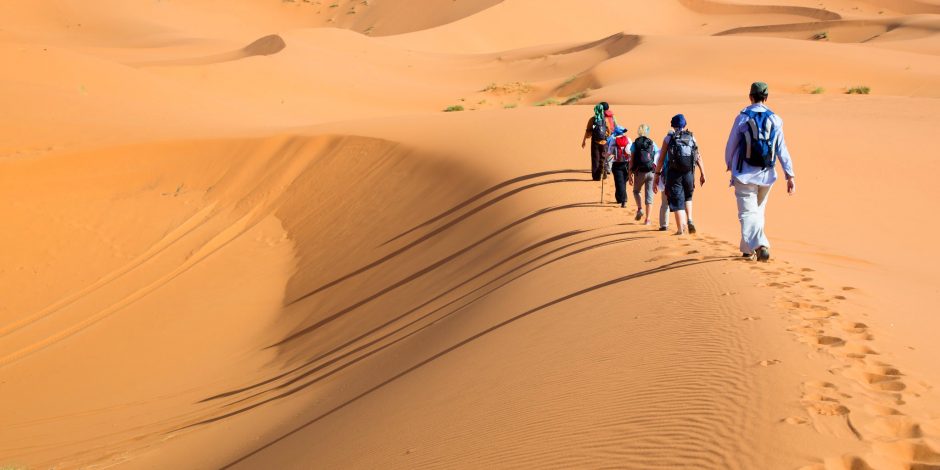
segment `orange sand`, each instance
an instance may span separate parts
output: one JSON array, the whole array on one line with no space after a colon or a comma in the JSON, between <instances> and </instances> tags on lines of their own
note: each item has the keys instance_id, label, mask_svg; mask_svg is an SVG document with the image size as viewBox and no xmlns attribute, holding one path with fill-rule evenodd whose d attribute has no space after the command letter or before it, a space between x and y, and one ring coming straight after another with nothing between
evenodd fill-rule
<instances>
[{"instance_id":1,"label":"orange sand","mask_svg":"<svg viewBox=\"0 0 940 470\"><path fill-rule=\"evenodd\" d=\"M933 203L940 195L932 137L940 123L940 3L932 0L807 1L631 0L412 0L269 1L9 0L0 5L0 56L8 65L0 78L0 344L0 468L469 468L518 467L919 469L940 467L939 321ZM580 138L594 102L607 100L632 134L640 122L649 122L658 141L674 113L684 112L701 145L710 181L696 192L696 237L677 237L633 223L633 210L613 206L613 187L591 182ZM768 211L774 261L760 265L738 260L736 212L722 157L729 127L754 79L771 84L770 106L783 117L798 176L797 196L775 187ZM871 95L845 95L846 88L871 86Z\"/></svg>"}]
</instances>

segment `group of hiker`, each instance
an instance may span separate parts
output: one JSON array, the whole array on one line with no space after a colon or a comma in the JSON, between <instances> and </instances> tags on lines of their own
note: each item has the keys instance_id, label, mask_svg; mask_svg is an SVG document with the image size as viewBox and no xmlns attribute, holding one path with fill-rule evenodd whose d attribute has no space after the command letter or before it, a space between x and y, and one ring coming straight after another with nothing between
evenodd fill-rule
<instances>
[{"instance_id":1,"label":"group of hiker","mask_svg":"<svg viewBox=\"0 0 940 470\"><path fill-rule=\"evenodd\" d=\"M613 173L616 202L624 209L628 204L627 186L631 186L636 209L635 220L651 226L650 216L657 192L662 194L659 217L659 231L669 230L669 211L674 213L678 235L697 233L692 217L693 197L696 185L695 168L699 170L698 185L706 184L706 174L699 146L683 114L672 116L669 129L660 146L652 139L650 125L643 123L638 126L636 139L630 140L627 129L619 124L608 103L603 102L594 106L594 115L589 119L582 142L582 148L590 141L592 179L600 182ZM741 228L740 248L743 257L765 261L770 259L770 244L765 232L765 213L769 192L777 178L775 166L778 161L786 177L788 193L795 193L795 178L791 159L784 138L782 119L765 105L769 95L768 85L762 81L751 84L749 95L750 104L736 116L726 145L725 158L726 168L731 174L731 185L735 191Z\"/></svg>"}]
</instances>

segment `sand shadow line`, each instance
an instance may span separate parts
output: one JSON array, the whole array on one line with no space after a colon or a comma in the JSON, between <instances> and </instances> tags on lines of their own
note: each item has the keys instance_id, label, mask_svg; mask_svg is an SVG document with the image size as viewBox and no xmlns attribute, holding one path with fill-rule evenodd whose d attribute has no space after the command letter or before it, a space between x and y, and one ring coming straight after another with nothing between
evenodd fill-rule
<instances>
[{"instance_id":1,"label":"sand shadow line","mask_svg":"<svg viewBox=\"0 0 940 470\"><path fill-rule=\"evenodd\" d=\"M590 181L590 180L571 178L564 178L534 183L509 191L472 209L466 213L426 234L398 249L368 264L325 284L286 303L287 306L297 303L343 282L377 267L391 260L460 223L479 212L507 198L529 189L552 184Z\"/></svg>"},{"instance_id":2,"label":"sand shadow line","mask_svg":"<svg viewBox=\"0 0 940 470\"><path fill-rule=\"evenodd\" d=\"M198 404L232 396L269 384L288 376L339 352L412 314L496 269L500 266L524 254L547 244L576 235L587 231L577 231L562 234L540 241L476 274L450 289L420 304L374 328L327 351L286 372L260 382L203 399ZM282 388L295 382L340 360L392 336L484 289L512 274L547 257L579 244L609 237L634 234L636 232L625 231L616 233L604 234L569 243L551 250L521 264L480 286L434 309L412 321L376 339L327 362L275 388ZM510 282L548 265L574 255L613 244L640 239L645 239L650 237L629 237L590 246L556 258L540 265L514 278ZM505 286L507 282L440 318L446 317L464 308L483 297ZM258 395L251 395L249 399Z\"/></svg>"},{"instance_id":3,"label":"sand shadow line","mask_svg":"<svg viewBox=\"0 0 940 470\"><path fill-rule=\"evenodd\" d=\"M359 394L343 403L303 424L255 450L222 467L229 468L272 446L311 425L323 419L416 370L474 341L506 326L553 306L598 290L632 280L668 271L705 264L731 260L736 259L732 257L718 257L714 258L681 260L593 285L542 304L494 325L431 356ZM293 390L238 411L188 426L183 429L213 422L241 413L270 402L291 395L303 388L299 387Z\"/></svg>"},{"instance_id":4,"label":"sand shadow line","mask_svg":"<svg viewBox=\"0 0 940 470\"><path fill-rule=\"evenodd\" d=\"M552 212L574 208L597 207L601 205L595 203L575 203L540 209L534 213L510 223L469 245L435 262L359 301L323 318L315 323L287 336L283 339L266 347L266 349L280 346L306 335L371 302L437 269L503 233L517 226L536 218ZM292 304L313 294L306 295L295 301Z\"/></svg>"},{"instance_id":5,"label":"sand shadow line","mask_svg":"<svg viewBox=\"0 0 940 470\"><path fill-rule=\"evenodd\" d=\"M544 176L568 173L574 173L585 174L589 171L583 170L565 169L567 170L553 170L534 173L513 178L495 185L458 204L451 208L387 240L380 245L381 246L391 243L411 233L434 223L448 216L494 192L516 183Z\"/></svg>"},{"instance_id":6,"label":"sand shadow line","mask_svg":"<svg viewBox=\"0 0 940 470\"><path fill-rule=\"evenodd\" d=\"M535 268L483 294L435 319L429 323L409 332L403 336L341 364L336 368L325 373L281 394L219 417L222 419L239 414L262 405L285 398L312 386L332 376L408 339L424 331L434 325L472 305L495 291L535 270ZM382 341L430 317L434 314L458 301L454 301L433 311L427 313L390 333L360 346L326 362L284 383L266 390L260 391L225 405L230 406L242 403L270 392L284 389L350 356ZM637 238L627 238L602 243L573 252L562 256L545 264L551 264L562 259L595 249L635 240ZM206 422L211 422L216 419L211 419Z\"/></svg>"}]
</instances>

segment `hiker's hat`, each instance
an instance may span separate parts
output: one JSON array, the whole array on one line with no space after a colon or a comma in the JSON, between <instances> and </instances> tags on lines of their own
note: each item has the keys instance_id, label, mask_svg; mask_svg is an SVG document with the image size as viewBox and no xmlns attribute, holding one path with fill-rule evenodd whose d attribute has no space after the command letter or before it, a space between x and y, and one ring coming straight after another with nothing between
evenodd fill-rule
<instances>
[{"instance_id":1,"label":"hiker's hat","mask_svg":"<svg viewBox=\"0 0 940 470\"><path fill-rule=\"evenodd\" d=\"M620 126L616 126L614 130L614 135L620 136L626 134L629 130L624 127Z\"/></svg>"},{"instance_id":2,"label":"hiker's hat","mask_svg":"<svg viewBox=\"0 0 940 470\"><path fill-rule=\"evenodd\" d=\"M610 110L609 109L609 104L606 102L601 102L600 104L602 107L604 111Z\"/></svg>"},{"instance_id":3,"label":"hiker's hat","mask_svg":"<svg viewBox=\"0 0 940 470\"><path fill-rule=\"evenodd\" d=\"M767 95L769 92L769 88L766 82L755 82L751 84L750 91L750 95Z\"/></svg>"},{"instance_id":4,"label":"hiker's hat","mask_svg":"<svg viewBox=\"0 0 940 470\"><path fill-rule=\"evenodd\" d=\"M685 128L687 124L686 117L682 114L676 114L671 120L671 127L676 128Z\"/></svg>"}]
</instances>

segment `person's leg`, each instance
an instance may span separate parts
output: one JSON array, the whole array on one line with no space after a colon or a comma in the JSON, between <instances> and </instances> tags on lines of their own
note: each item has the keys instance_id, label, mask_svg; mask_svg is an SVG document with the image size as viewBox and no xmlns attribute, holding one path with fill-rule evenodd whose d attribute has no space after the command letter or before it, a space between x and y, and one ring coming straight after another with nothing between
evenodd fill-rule
<instances>
[{"instance_id":1,"label":"person's leg","mask_svg":"<svg viewBox=\"0 0 940 470\"><path fill-rule=\"evenodd\" d=\"M643 173L635 172L634 175L634 182L632 190L637 209L638 212L642 211L642 207L640 193L641 188L644 181L643 177Z\"/></svg>"},{"instance_id":2,"label":"person's leg","mask_svg":"<svg viewBox=\"0 0 940 470\"><path fill-rule=\"evenodd\" d=\"M602 173L603 157L603 147L592 140L591 147L591 165L592 177L594 181L600 181Z\"/></svg>"},{"instance_id":3,"label":"person's leg","mask_svg":"<svg viewBox=\"0 0 940 470\"><path fill-rule=\"evenodd\" d=\"M665 191L662 191L662 198L660 210L660 218L659 216L660 229L663 230L668 229L669 223L669 212L668 199Z\"/></svg>"},{"instance_id":4,"label":"person's leg","mask_svg":"<svg viewBox=\"0 0 940 470\"><path fill-rule=\"evenodd\" d=\"M682 235L687 233L687 222L686 211L683 209L673 211L675 215L676 223L678 228L675 234L678 235Z\"/></svg>"},{"instance_id":5,"label":"person's leg","mask_svg":"<svg viewBox=\"0 0 940 470\"><path fill-rule=\"evenodd\" d=\"M693 212L693 205L692 201L695 188L694 179L695 173L692 171L683 176L682 182L685 193L685 207L689 232L690 233L696 233L696 229L694 225Z\"/></svg>"},{"instance_id":6,"label":"person's leg","mask_svg":"<svg viewBox=\"0 0 940 470\"><path fill-rule=\"evenodd\" d=\"M650 219L651 207L654 201L653 184L654 176L653 172L643 172L644 186L644 190L643 188L645 207L645 216L644 225L650 225Z\"/></svg>"},{"instance_id":7,"label":"person's leg","mask_svg":"<svg viewBox=\"0 0 940 470\"><path fill-rule=\"evenodd\" d=\"M755 218L755 235L756 239L755 243L766 248L770 249L770 242L765 232L765 214L771 186L758 186L756 194L757 211L757 215Z\"/></svg>"},{"instance_id":8,"label":"person's leg","mask_svg":"<svg viewBox=\"0 0 940 470\"><path fill-rule=\"evenodd\" d=\"M614 176L615 186L615 196L617 203L623 206L626 201L626 191L627 177L626 168L623 163L614 163L612 171Z\"/></svg>"},{"instance_id":9,"label":"person's leg","mask_svg":"<svg viewBox=\"0 0 940 470\"><path fill-rule=\"evenodd\" d=\"M676 235L681 235L687 233L687 221L685 209L685 189L680 175L667 180L666 185L668 193L669 205L669 209L675 213L677 228Z\"/></svg>"},{"instance_id":10,"label":"person's leg","mask_svg":"<svg viewBox=\"0 0 940 470\"><path fill-rule=\"evenodd\" d=\"M745 184L735 181L734 184L737 202L739 219L741 226L741 236L740 247L742 254L752 254L758 247L763 246L762 242L766 241L763 235L763 217L762 210L758 201L759 186L751 184ZM764 203L766 203L766 194L764 198Z\"/></svg>"}]
</instances>

